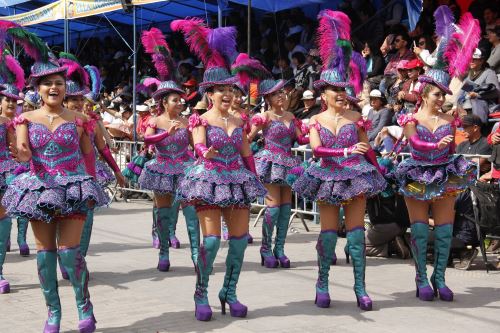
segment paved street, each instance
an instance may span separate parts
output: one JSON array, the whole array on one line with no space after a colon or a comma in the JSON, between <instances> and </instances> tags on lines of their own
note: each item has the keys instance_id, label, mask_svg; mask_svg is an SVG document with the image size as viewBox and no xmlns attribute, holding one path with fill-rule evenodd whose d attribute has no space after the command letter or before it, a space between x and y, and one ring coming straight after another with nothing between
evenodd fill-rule
<instances>
[{"instance_id":1,"label":"paved street","mask_svg":"<svg viewBox=\"0 0 500 333\"><path fill-rule=\"evenodd\" d=\"M223 240L210 283L209 296L214 312L213 320L207 323L195 321L193 296L195 280L194 270L190 260L184 220L182 214L178 224L178 236L182 244L181 249L171 251L171 271L164 273L156 271L157 251L151 247L151 202L124 203L120 202L98 212L94 225L93 236L87 261L91 273L90 290L99 332L299 332L463 332L498 332L500 325L500 272L485 273L478 258L473 271L447 270L447 283L455 291L456 301L447 303L441 301L423 302L415 298L414 268L410 260L368 258L366 277L367 290L374 301L374 311L364 312L357 308L352 288L353 280L352 267L346 264L342 255L345 239L340 239L337 248L339 263L330 271L330 291L332 302L330 309L319 309L314 304L314 288L317 272L315 244L319 227L310 221L311 232L307 233L299 222L295 223L296 232L288 235L286 251L292 261L292 269L265 269L260 266L259 248L260 242L260 226L250 229L256 241L247 248L244 268L238 287L238 298L249 307L249 316L243 320L221 315L217 297L223 279L227 246ZM41 332L46 318L46 310L36 274L36 262L31 228L27 234L32 253L28 259L20 257L14 240L12 252L8 253L3 273L10 281L12 290L10 294L0 295L0 333ZM62 332L75 332L78 323L73 291L68 282L61 279L59 283L63 310ZM17 229L14 222L12 237L15 241Z\"/></svg>"}]
</instances>

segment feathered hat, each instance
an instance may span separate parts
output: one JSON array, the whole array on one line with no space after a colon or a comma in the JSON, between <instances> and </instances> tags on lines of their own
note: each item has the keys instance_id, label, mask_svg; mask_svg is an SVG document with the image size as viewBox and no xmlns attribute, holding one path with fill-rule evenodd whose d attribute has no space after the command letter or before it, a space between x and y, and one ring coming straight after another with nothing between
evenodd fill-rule
<instances>
[{"instance_id":1,"label":"feathered hat","mask_svg":"<svg viewBox=\"0 0 500 333\"><path fill-rule=\"evenodd\" d=\"M89 85L89 76L86 70L81 66L76 57L72 54L64 52L60 52L59 57L59 63L62 67L66 68L67 73L66 74L67 78L66 87L66 97L77 96L84 96L90 91L88 87Z\"/></svg>"},{"instance_id":2,"label":"feathered hat","mask_svg":"<svg viewBox=\"0 0 500 333\"><path fill-rule=\"evenodd\" d=\"M320 79L314 82L314 86L317 90L326 86L346 87L350 85L348 81L348 74L352 52L350 37L350 26L351 22L348 16L341 12L329 10L322 10L318 16L319 24L317 32L317 42L319 49L320 58L322 59L322 71L320 75Z\"/></svg>"},{"instance_id":3,"label":"feathered hat","mask_svg":"<svg viewBox=\"0 0 500 333\"><path fill-rule=\"evenodd\" d=\"M66 68L61 67L45 43L37 36L15 23L10 21L0 20L0 36L7 37L21 45L25 53L35 61L31 68L30 80L32 84L37 82L42 77L53 74L60 73L64 75ZM4 49L6 38L0 38L0 45L1 49Z\"/></svg>"},{"instance_id":4,"label":"feathered hat","mask_svg":"<svg viewBox=\"0 0 500 333\"><path fill-rule=\"evenodd\" d=\"M2 86L2 90L0 91L0 95L6 96L18 100L23 100L19 95L25 85L24 72L18 61L14 57L7 52L9 51L4 51L3 59L0 63L0 85Z\"/></svg>"},{"instance_id":5,"label":"feathered hat","mask_svg":"<svg viewBox=\"0 0 500 333\"><path fill-rule=\"evenodd\" d=\"M442 5L436 9L434 16L436 23L436 33L440 38L440 40L436 54L437 62L424 74L418 77L418 81L423 83L421 89L427 84L433 84L448 94L452 94L449 85L452 77L464 75L467 72L474 50L477 46L481 37L481 33L479 21L473 18L471 14L467 12L461 18L457 26L454 22L454 17L448 6Z\"/></svg>"},{"instance_id":6,"label":"feathered hat","mask_svg":"<svg viewBox=\"0 0 500 333\"><path fill-rule=\"evenodd\" d=\"M143 31L141 38L146 53L150 54L152 58L154 66L157 72L159 79L153 78L144 79L143 85L149 87L152 85L156 85L156 90L153 94L152 97L157 100L167 93L171 92L175 92L180 94L184 94L184 92L172 78L173 76L173 62L169 46L162 32L156 28L152 28L148 31Z\"/></svg>"},{"instance_id":7,"label":"feathered hat","mask_svg":"<svg viewBox=\"0 0 500 333\"><path fill-rule=\"evenodd\" d=\"M32 107L37 108L40 106L41 100L40 96L37 92L29 90L29 91L26 92L24 96L24 101L32 106Z\"/></svg>"},{"instance_id":8,"label":"feathered hat","mask_svg":"<svg viewBox=\"0 0 500 333\"><path fill-rule=\"evenodd\" d=\"M87 65L83 67L85 68L84 69L87 73L90 79L90 92L88 92L85 96L85 98L89 101L94 104L97 104L99 101L100 92L101 88L101 82L100 73L96 66Z\"/></svg>"},{"instance_id":9,"label":"feathered hat","mask_svg":"<svg viewBox=\"0 0 500 333\"><path fill-rule=\"evenodd\" d=\"M215 48L209 44L209 35L211 31L200 18L191 18L189 19L177 20L171 21L171 28L173 31L182 32L191 51L201 60L205 67L203 78L203 82L199 85L201 93L204 93L207 89L217 85L235 85L236 79L229 71L229 63L223 55ZM219 41L225 43L224 38Z\"/></svg>"}]
</instances>

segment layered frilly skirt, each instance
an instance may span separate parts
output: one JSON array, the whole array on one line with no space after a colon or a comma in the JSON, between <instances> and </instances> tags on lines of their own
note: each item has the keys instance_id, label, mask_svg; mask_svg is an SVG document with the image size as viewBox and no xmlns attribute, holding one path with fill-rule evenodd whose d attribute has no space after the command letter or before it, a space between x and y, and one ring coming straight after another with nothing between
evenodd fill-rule
<instances>
[{"instance_id":1,"label":"layered frilly skirt","mask_svg":"<svg viewBox=\"0 0 500 333\"><path fill-rule=\"evenodd\" d=\"M21 174L13 179L5 193L2 200L2 204L6 209L9 216L25 217L31 220L38 220L46 222L51 222L54 217L85 213L91 203L95 207L105 206L109 201L108 197L101 186L91 176L84 174L72 174L66 175L58 174L54 175L46 174L42 176L36 175L31 172L27 172Z\"/></svg>"},{"instance_id":2,"label":"layered frilly skirt","mask_svg":"<svg viewBox=\"0 0 500 333\"><path fill-rule=\"evenodd\" d=\"M187 168L193 164L194 160L188 158L182 161L175 161L175 162L154 158L146 163L139 177L138 182L142 189L150 190L154 192L154 193L175 195L181 181L184 177L184 174Z\"/></svg>"},{"instance_id":3,"label":"layered frilly skirt","mask_svg":"<svg viewBox=\"0 0 500 333\"><path fill-rule=\"evenodd\" d=\"M384 178L373 165L370 164L360 157L356 163L351 163L347 166L338 164L334 162L321 160L311 163L294 181L291 188L300 196L307 200L328 203L334 205L342 205L359 196L363 195L369 197L373 196L384 190L387 184Z\"/></svg>"},{"instance_id":4,"label":"layered frilly skirt","mask_svg":"<svg viewBox=\"0 0 500 333\"><path fill-rule=\"evenodd\" d=\"M114 183L116 179L113 172L105 162L99 159L97 159L96 164L96 178L98 183L103 187L109 186L110 184Z\"/></svg>"},{"instance_id":5,"label":"layered frilly skirt","mask_svg":"<svg viewBox=\"0 0 500 333\"><path fill-rule=\"evenodd\" d=\"M239 161L233 168L222 168L214 167L209 161L199 160L185 171L185 176L180 182L177 198L181 201L188 202L192 202L199 205L211 205L225 207L233 205L248 206L259 197L263 197L267 192L265 188L251 171L247 170Z\"/></svg>"},{"instance_id":6,"label":"layered frilly skirt","mask_svg":"<svg viewBox=\"0 0 500 333\"><path fill-rule=\"evenodd\" d=\"M256 168L257 174L261 182L265 184L286 184L286 178L292 168L297 167L301 163L301 159L297 156L276 153L264 148L254 155L256 163Z\"/></svg>"},{"instance_id":7,"label":"layered frilly skirt","mask_svg":"<svg viewBox=\"0 0 500 333\"><path fill-rule=\"evenodd\" d=\"M398 184L400 193L405 196L424 201L436 199L442 196L456 194L462 191L475 182L477 169L474 164L468 161L462 155L451 155L444 161L439 163L435 163L408 158L401 162L393 172L388 175L396 180Z\"/></svg>"},{"instance_id":8,"label":"layered frilly skirt","mask_svg":"<svg viewBox=\"0 0 500 333\"><path fill-rule=\"evenodd\" d=\"M16 169L20 164L17 162L11 159L0 160L0 195L1 195L7 190L8 184L8 180L11 175Z\"/></svg>"}]
</instances>

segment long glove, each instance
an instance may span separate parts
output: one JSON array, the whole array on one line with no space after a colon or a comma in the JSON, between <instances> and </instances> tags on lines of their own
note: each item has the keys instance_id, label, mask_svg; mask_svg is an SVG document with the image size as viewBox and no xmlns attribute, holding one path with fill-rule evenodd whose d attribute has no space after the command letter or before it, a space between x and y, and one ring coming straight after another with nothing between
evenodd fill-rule
<instances>
[{"instance_id":1,"label":"long glove","mask_svg":"<svg viewBox=\"0 0 500 333\"><path fill-rule=\"evenodd\" d=\"M438 144L437 143L429 142L424 141L419 138L418 134L415 134L409 138L409 140L411 147L417 150L422 151L429 151L434 150L438 148Z\"/></svg>"},{"instance_id":2,"label":"long glove","mask_svg":"<svg viewBox=\"0 0 500 333\"><path fill-rule=\"evenodd\" d=\"M120 170L109 149L109 147L105 146L106 147L101 150L99 150L100 155L103 157L106 162L115 173L119 173L121 171Z\"/></svg>"},{"instance_id":3,"label":"long glove","mask_svg":"<svg viewBox=\"0 0 500 333\"><path fill-rule=\"evenodd\" d=\"M242 156L242 158L246 168L250 171L256 175L257 174L256 171L255 161L253 155L248 155L250 156Z\"/></svg>"},{"instance_id":4,"label":"long glove","mask_svg":"<svg viewBox=\"0 0 500 333\"><path fill-rule=\"evenodd\" d=\"M146 136L144 137L144 141L146 145L150 145L155 144L161 141L170 135L169 134L168 132L162 132L162 133Z\"/></svg>"},{"instance_id":5,"label":"long glove","mask_svg":"<svg viewBox=\"0 0 500 333\"><path fill-rule=\"evenodd\" d=\"M340 157L344 156L344 154L345 148L329 148L320 146L313 149L313 154L317 157ZM347 153L350 154L354 150L354 146L350 146L352 147L347 148Z\"/></svg>"}]
</instances>

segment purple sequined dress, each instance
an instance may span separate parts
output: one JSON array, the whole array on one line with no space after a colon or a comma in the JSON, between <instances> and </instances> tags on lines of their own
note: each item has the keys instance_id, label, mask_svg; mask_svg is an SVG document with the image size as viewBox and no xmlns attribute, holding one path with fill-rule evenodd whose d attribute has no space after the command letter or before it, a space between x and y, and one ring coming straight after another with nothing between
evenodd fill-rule
<instances>
[{"instance_id":1,"label":"purple sequined dress","mask_svg":"<svg viewBox=\"0 0 500 333\"><path fill-rule=\"evenodd\" d=\"M175 195L177 190L186 170L194 161L188 152L189 148L189 133L187 128L182 128L177 130L174 134L168 136L155 145L156 151L156 157L146 163L138 181L142 189L150 190L156 193L165 194L170 194ZM165 132L165 130L157 128L156 134Z\"/></svg>"},{"instance_id":2,"label":"purple sequined dress","mask_svg":"<svg viewBox=\"0 0 500 333\"><path fill-rule=\"evenodd\" d=\"M113 172L106 163L99 158L99 153L97 147L95 143L95 132L91 130L90 137L91 141L94 145L94 150L96 158L96 179L99 184L103 187L109 186L110 184L114 183L116 179Z\"/></svg>"},{"instance_id":3,"label":"purple sequined dress","mask_svg":"<svg viewBox=\"0 0 500 333\"><path fill-rule=\"evenodd\" d=\"M205 159L201 157L190 167L185 171L185 177L181 180L177 196L179 200L205 205L211 205L223 207L234 205L249 205L259 197L264 196L267 191L254 174L244 166L240 153L244 132L242 127L237 128L229 135L220 127L209 125L197 115L190 117L190 128L202 125L206 127L206 147L212 146L218 151L218 155L211 159Z\"/></svg>"},{"instance_id":4,"label":"purple sequined dress","mask_svg":"<svg viewBox=\"0 0 500 333\"><path fill-rule=\"evenodd\" d=\"M301 162L300 158L292 155L291 149L296 136L296 125L293 120L288 127L283 122L272 120L263 130L263 135L265 140L265 144L264 148L255 154L255 157L257 174L262 183L269 184L269 183L286 185L286 176L292 168L298 166Z\"/></svg>"},{"instance_id":5,"label":"purple sequined dress","mask_svg":"<svg viewBox=\"0 0 500 333\"><path fill-rule=\"evenodd\" d=\"M30 162L30 171L17 176L9 186L2 200L2 204L10 216L23 216L29 219L50 222L55 216L63 216L85 212L89 202L92 201L96 207L105 205L108 201L108 197L101 187L90 175L86 174L80 151L78 134L76 122L67 122L60 125L52 133L44 124L28 122L20 115L18 123L27 123L28 127L30 149L32 153L32 158Z\"/></svg>"},{"instance_id":6,"label":"purple sequined dress","mask_svg":"<svg viewBox=\"0 0 500 333\"><path fill-rule=\"evenodd\" d=\"M7 145L7 131L8 127L6 122L5 124L0 124L0 195L6 191L7 187L7 179L10 175L16 168L19 164L11 158Z\"/></svg>"},{"instance_id":7,"label":"purple sequined dress","mask_svg":"<svg viewBox=\"0 0 500 333\"><path fill-rule=\"evenodd\" d=\"M453 154L453 148L449 146L442 149L437 149L429 151L421 151L414 149L410 146L411 150L411 157L406 159L399 164L396 169L390 176L394 178L398 183L399 187L399 191L402 195L423 201L435 199L447 194L455 194L464 190L470 185L474 183L476 176L476 170L474 164L468 161L462 156ZM433 132L418 123L411 113L399 121L402 126L409 122L416 122L416 131L420 139L427 142L439 142L443 137L453 134L453 128L457 123L444 124L440 126Z\"/></svg>"},{"instance_id":8,"label":"purple sequined dress","mask_svg":"<svg viewBox=\"0 0 500 333\"><path fill-rule=\"evenodd\" d=\"M386 186L386 181L373 165L368 162L363 155L352 154L347 157L323 157L320 161L312 163L294 183L292 189L300 196L308 200L324 202L335 205L341 205L358 196L363 195L370 197L384 190ZM316 122L315 126L319 133L321 141L323 147L334 148L347 148L359 142L357 127L354 123L346 124L340 128L336 136L328 129Z\"/></svg>"}]
</instances>

